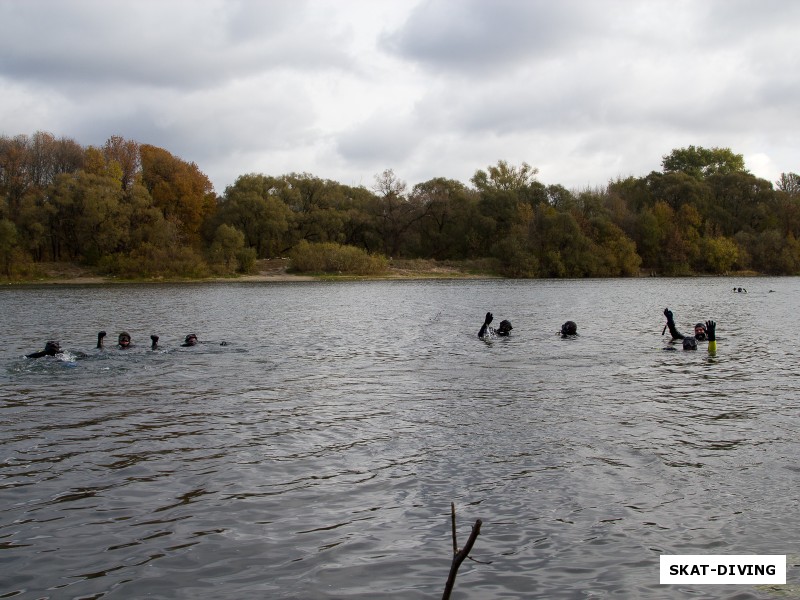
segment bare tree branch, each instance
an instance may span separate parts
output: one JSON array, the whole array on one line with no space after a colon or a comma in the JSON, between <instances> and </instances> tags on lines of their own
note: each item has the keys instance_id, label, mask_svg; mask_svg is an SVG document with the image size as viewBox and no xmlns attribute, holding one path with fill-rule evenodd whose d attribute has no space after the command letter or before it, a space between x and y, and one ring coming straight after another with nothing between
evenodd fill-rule
<instances>
[{"instance_id":1,"label":"bare tree branch","mask_svg":"<svg viewBox=\"0 0 800 600\"><path fill-rule=\"evenodd\" d=\"M461 564L468 556L479 534L482 523L480 519L476 520L466 544L459 552L457 546L455 508L454 503L451 503L451 516L452 534L454 555L450 571L442 599L443 600L449 600L452 591L454 586L457 573Z\"/></svg>"}]
</instances>

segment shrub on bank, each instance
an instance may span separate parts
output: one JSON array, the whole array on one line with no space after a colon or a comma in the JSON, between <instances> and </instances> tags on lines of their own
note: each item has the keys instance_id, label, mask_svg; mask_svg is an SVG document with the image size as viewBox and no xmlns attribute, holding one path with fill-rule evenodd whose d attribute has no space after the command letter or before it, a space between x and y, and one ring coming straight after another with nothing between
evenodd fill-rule
<instances>
[{"instance_id":1,"label":"shrub on bank","mask_svg":"<svg viewBox=\"0 0 800 600\"><path fill-rule=\"evenodd\" d=\"M161 246L145 243L129 254L116 254L104 257L98 265L101 271L115 276L132 279L145 278L203 278L209 276L209 268L201 256L190 247Z\"/></svg>"},{"instance_id":2,"label":"shrub on bank","mask_svg":"<svg viewBox=\"0 0 800 600\"><path fill-rule=\"evenodd\" d=\"M354 275L377 275L386 273L388 269L388 260L384 256L370 254L360 248L332 243L310 243L303 240L290 252L290 270L296 272L319 273L332 273Z\"/></svg>"}]
</instances>

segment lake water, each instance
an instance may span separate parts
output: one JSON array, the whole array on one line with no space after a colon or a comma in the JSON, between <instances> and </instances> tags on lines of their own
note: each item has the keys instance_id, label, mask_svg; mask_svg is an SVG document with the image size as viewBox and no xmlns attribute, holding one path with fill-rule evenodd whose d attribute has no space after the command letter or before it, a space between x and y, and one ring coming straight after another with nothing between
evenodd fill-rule
<instances>
[{"instance_id":1,"label":"lake water","mask_svg":"<svg viewBox=\"0 0 800 600\"><path fill-rule=\"evenodd\" d=\"M477 518L484 522L470 559L462 564L452 598L797 598L800 537L800 410L798 278L655 279L619 280L513 280L5 287L0 296L0 598L379 598L441 598L452 557L450 502L456 505L460 545ZM659 585L659 558L663 554L788 554L788 587ZM718 322L718 353L673 351L662 331L666 305L674 311L679 330L690 332L694 322L711 318ZM514 323L511 338L484 342L475 337L487 310ZM24 359L53 338L69 351L63 358ZM567 318L578 322L579 337L565 341L555 334ZM127 351L114 350L115 335L124 328L137 346ZM196 348L179 347L190 331L208 342ZM93 349L99 329L108 330L107 350ZM149 334L160 334L162 351L149 351Z\"/></svg>"}]
</instances>

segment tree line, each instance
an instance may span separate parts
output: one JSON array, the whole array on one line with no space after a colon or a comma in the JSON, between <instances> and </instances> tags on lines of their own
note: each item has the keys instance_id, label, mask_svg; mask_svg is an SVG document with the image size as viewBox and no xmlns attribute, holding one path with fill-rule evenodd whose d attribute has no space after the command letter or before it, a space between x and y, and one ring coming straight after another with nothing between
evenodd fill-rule
<instances>
[{"instance_id":1,"label":"tree line","mask_svg":"<svg viewBox=\"0 0 800 600\"><path fill-rule=\"evenodd\" d=\"M748 173L742 156L726 148L687 147L673 150L662 158L662 169L641 177L618 178L599 188L576 190L538 182L536 169L525 163L513 166L505 161L475 171L468 185L442 176L410 187L389 169L376 176L372 189L349 186L306 173L242 175L219 196L198 166L161 148L112 135L102 147L80 145L74 140L39 131L32 135L0 136L0 269L6 278L26 277L44 262L79 262L106 274L127 277L199 277L252 271L257 259L291 256L296 269L378 272L393 258L419 258L451 261L481 259L495 272L510 277L613 277L638 275L642 269L665 275L720 274L736 270L793 275L800 274L800 175L785 172L775 184Z\"/></svg>"}]
</instances>

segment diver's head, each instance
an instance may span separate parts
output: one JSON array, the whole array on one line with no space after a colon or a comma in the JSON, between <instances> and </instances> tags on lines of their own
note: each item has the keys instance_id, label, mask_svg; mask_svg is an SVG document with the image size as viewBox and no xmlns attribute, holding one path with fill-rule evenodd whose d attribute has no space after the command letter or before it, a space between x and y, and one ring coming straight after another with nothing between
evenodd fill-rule
<instances>
[{"instance_id":1,"label":"diver's head","mask_svg":"<svg viewBox=\"0 0 800 600\"><path fill-rule=\"evenodd\" d=\"M707 338L707 334L704 323L696 323L694 327L694 337L698 340L702 341Z\"/></svg>"},{"instance_id":2,"label":"diver's head","mask_svg":"<svg viewBox=\"0 0 800 600\"><path fill-rule=\"evenodd\" d=\"M697 350L697 342L696 338L692 336L688 336L683 339L683 350Z\"/></svg>"},{"instance_id":3,"label":"diver's head","mask_svg":"<svg viewBox=\"0 0 800 600\"><path fill-rule=\"evenodd\" d=\"M184 346L193 346L197 344L198 343L198 339L196 334L188 334L185 338Z\"/></svg>"},{"instance_id":4,"label":"diver's head","mask_svg":"<svg viewBox=\"0 0 800 600\"><path fill-rule=\"evenodd\" d=\"M49 356L54 356L62 351L58 342L54 341L48 341L45 346L44 352Z\"/></svg>"},{"instance_id":5,"label":"diver's head","mask_svg":"<svg viewBox=\"0 0 800 600\"><path fill-rule=\"evenodd\" d=\"M513 328L509 320L503 320L500 324L498 330L501 333L506 334L512 330Z\"/></svg>"},{"instance_id":6,"label":"diver's head","mask_svg":"<svg viewBox=\"0 0 800 600\"><path fill-rule=\"evenodd\" d=\"M123 348L128 348L131 343L131 338L130 334L126 332L119 333L118 342L119 346Z\"/></svg>"},{"instance_id":7,"label":"diver's head","mask_svg":"<svg viewBox=\"0 0 800 600\"><path fill-rule=\"evenodd\" d=\"M577 335L577 324L573 321L567 321L562 325L561 330L561 335L564 336Z\"/></svg>"}]
</instances>

